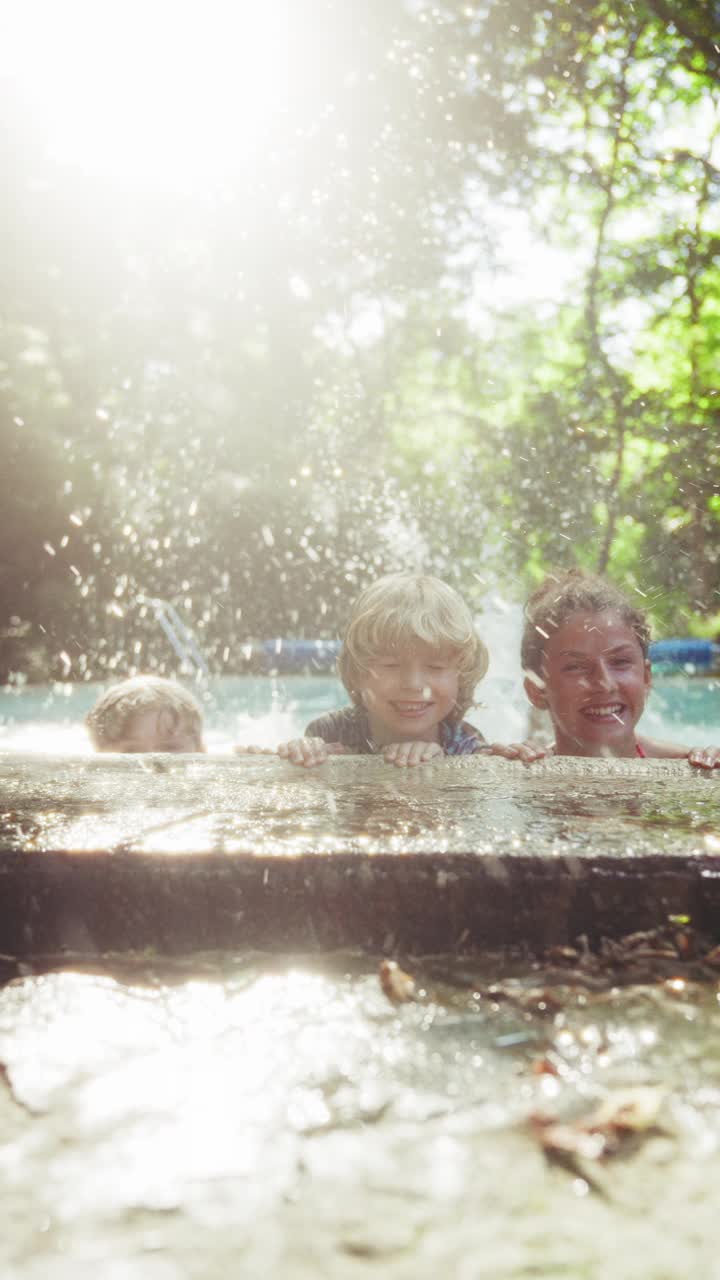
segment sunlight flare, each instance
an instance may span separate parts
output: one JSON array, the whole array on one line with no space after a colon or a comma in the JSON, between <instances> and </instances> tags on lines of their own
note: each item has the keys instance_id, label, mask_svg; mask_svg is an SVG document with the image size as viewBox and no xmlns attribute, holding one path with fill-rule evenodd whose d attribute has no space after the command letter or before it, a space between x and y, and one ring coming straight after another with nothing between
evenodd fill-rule
<instances>
[{"instance_id":1,"label":"sunlight flare","mask_svg":"<svg viewBox=\"0 0 720 1280\"><path fill-rule=\"evenodd\" d=\"M7 12L3 24L2 77L14 87L23 110L26 128L41 134L54 160L108 178L141 180L157 185L186 185L248 165L276 125L287 116L291 75L290 57L306 58L308 50L298 49L297 31L290 40L289 10L285 4L266 6L223 0L207 5L191 2L174 6L161 0L149 5L132 0L125 4L76 0L60 7L49 0L32 0Z\"/></svg>"}]
</instances>

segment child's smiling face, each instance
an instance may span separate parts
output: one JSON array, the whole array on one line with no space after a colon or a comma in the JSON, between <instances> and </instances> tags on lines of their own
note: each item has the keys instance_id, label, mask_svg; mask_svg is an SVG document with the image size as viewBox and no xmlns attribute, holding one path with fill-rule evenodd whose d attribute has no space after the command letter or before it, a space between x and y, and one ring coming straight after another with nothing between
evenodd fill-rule
<instances>
[{"instance_id":1,"label":"child's smiling face","mask_svg":"<svg viewBox=\"0 0 720 1280\"><path fill-rule=\"evenodd\" d=\"M580 612L572 615L551 634L545 646L543 666L544 687L531 677L526 678L525 687L532 702L549 710L555 728L557 753L565 755L596 755L633 756L636 752L634 729L642 714L651 682L650 665L632 628L613 609L594 613Z\"/></svg>"},{"instance_id":2,"label":"child's smiling face","mask_svg":"<svg viewBox=\"0 0 720 1280\"><path fill-rule=\"evenodd\" d=\"M458 692L459 674L455 655L452 651L436 649L416 639L398 649L375 655L368 661L368 669L363 678L361 693L363 703L367 711L372 737L377 746L406 741L439 742L439 724L455 709Z\"/></svg>"}]
</instances>

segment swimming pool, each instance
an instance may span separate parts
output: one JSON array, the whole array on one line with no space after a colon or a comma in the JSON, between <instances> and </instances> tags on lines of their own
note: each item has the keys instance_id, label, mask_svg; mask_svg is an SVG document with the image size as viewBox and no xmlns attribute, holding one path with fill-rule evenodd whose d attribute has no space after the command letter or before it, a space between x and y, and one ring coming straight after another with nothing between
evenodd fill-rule
<instances>
[{"instance_id":1,"label":"swimming pool","mask_svg":"<svg viewBox=\"0 0 720 1280\"><path fill-rule=\"evenodd\" d=\"M207 746L211 752L227 751L235 744L273 747L280 741L302 734L307 723L317 716L347 704L348 698L339 680L333 677L262 677L243 676L217 678L198 685L196 691L205 708ZM82 720L106 684L61 684L25 687L5 686L0 689L0 750L88 754L90 747ZM720 680L716 678L657 677L641 724L645 734L691 746L715 743L720 735ZM478 706L468 715L489 740L511 741L526 737L528 706L520 678L489 676L478 689Z\"/></svg>"}]
</instances>

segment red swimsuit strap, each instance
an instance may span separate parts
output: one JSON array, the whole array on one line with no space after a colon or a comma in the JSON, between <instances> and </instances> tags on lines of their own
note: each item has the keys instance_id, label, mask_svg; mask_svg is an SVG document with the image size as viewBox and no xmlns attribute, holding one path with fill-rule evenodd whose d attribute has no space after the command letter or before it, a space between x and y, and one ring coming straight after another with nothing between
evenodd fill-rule
<instances>
[{"instance_id":1,"label":"red swimsuit strap","mask_svg":"<svg viewBox=\"0 0 720 1280\"><path fill-rule=\"evenodd\" d=\"M640 743L636 742L636 755L642 758L646 758L646 754Z\"/></svg>"}]
</instances>

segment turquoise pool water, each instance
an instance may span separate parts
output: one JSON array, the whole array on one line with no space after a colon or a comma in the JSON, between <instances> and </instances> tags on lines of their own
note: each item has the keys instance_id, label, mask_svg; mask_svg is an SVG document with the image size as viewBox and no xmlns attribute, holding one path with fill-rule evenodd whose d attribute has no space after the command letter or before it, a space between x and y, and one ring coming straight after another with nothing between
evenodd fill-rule
<instances>
[{"instance_id":1,"label":"turquoise pool water","mask_svg":"<svg viewBox=\"0 0 720 1280\"><path fill-rule=\"evenodd\" d=\"M247 676L216 679L198 685L194 691L204 707L208 748L212 751L227 750L236 743L275 746L278 741L300 734L310 719L344 703L344 691L337 679L294 676L280 678ZM59 684L17 690L6 686L0 692L0 749L46 752L67 751L86 753L90 748L83 724L84 717L107 684Z\"/></svg>"},{"instance_id":2,"label":"turquoise pool water","mask_svg":"<svg viewBox=\"0 0 720 1280\"><path fill-rule=\"evenodd\" d=\"M348 703L340 681L333 677L240 677L216 678L196 688L205 709L208 748L212 751L225 751L235 744L275 746L278 742L302 734L307 723L316 716ZM90 750L82 720L105 685L58 684L20 689L8 686L0 688L0 750L85 753ZM641 726L646 734L687 745L706 745L720 740L720 680L706 677L657 677ZM489 677L478 690L478 705L469 716L489 740L512 741L527 735L527 703L520 679Z\"/></svg>"}]
</instances>

